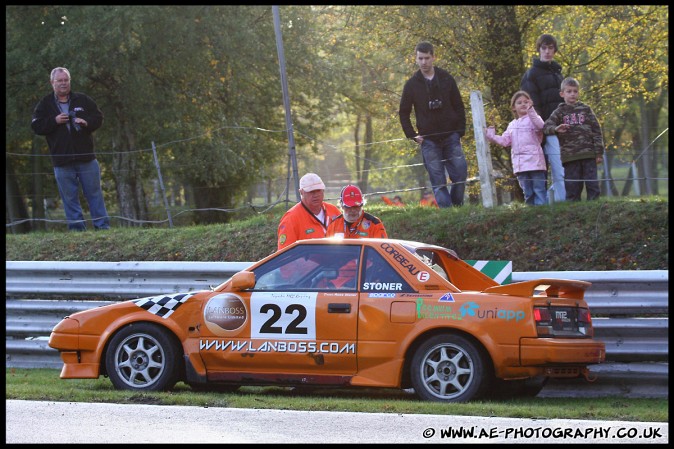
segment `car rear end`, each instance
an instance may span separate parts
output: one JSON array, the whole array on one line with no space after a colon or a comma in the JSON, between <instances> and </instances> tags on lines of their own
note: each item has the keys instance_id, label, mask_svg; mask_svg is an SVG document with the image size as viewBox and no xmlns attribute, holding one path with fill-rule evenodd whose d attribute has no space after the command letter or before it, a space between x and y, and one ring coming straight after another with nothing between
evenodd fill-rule
<instances>
[{"instance_id":1,"label":"car rear end","mask_svg":"<svg viewBox=\"0 0 674 449\"><path fill-rule=\"evenodd\" d=\"M605 344L593 339L593 330L590 310L585 302L574 301L569 305L570 300L560 300L534 304L533 315L535 322L537 337L533 338L522 338L520 344L520 363L524 366L536 366L544 368L543 375L554 378L563 377L587 377L588 373L587 365L602 363L605 359Z\"/></svg>"},{"instance_id":2,"label":"car rear end","mask_svg":"<svg viewBox=\"0 0 674 449\"><path fill-rule=\"evenodd\" d=\"M588 379L589 371L587 365L602 363L605 359L605 343L595 340L590 309L584 298L584 291L592 285L588 282L556 279L541 279L491 288L488 292L524 296L530 296L532 300L532 317L535 328L535 336L521 336L519 344L520 366L534 369L542 375L553 378L574 377L584 377Z\"/></svg>"}]
</instances>

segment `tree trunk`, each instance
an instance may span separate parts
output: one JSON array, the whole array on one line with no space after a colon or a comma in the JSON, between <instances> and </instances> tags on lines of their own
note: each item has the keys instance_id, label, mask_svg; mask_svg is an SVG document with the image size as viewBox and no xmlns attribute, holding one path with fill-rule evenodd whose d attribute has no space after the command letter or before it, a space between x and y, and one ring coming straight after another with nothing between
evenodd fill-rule
<instances>
[{"instance_id":1,"label":"tree trunk","mask_svg":"<svg viewBox=\"0 0 674 449\"><path fill-rule=\"evenodd\" d=\"M360 174L360 186L363 192L367 192L369 183L369 175L371 164L373 150L374 144L373 146L374 138L373 133L372 118L371 114L368 112L365 117L365 149L363 152L362 171Z\"/></svg>"},{"instance_id":2,"label":"tree trunk","mask_svg":"<svg viewBox=\"0 0 674 449\"><path fill-rule=\"evenodd\" d=\"M641 149L639 152L637 164L643 177L642 190L641 189L642 195L653 195L653 186L652 188L653 177L651 172L652 164L652 154L649 150L650 131L653 125L650 120L650 116L649 109L645 103L643 97L639 103L641 120Z\"/></svg>"},{"instance_id":3,"label":"tree trunk","mask_svg":"<svg viewBox=\"0 0 674 449\"><path fill-rule=\"evenodd\" d=\"M500 125L504 128L512 117L510 106L511 97L519 88L521 78L526 70L520 57L524 52L522 48L522 38L518 23L515 6L507 6L503 5L495 6L490 5L482 7L486 23L480 40L483 44L485 67L487 72L485 78L487 85L491 86L490 98L493 105L499 111L500 119L505 122ZM510 150L499 147L492 157L494 168L502 173L507 179L513 174ZM500 187L509 189L513 200L524 202L524 196L518 182L499 183ZM502 195L498 194L498 203L502 205ZM511 56L504 58L503 53ZM497 41L500 45L493 45Z\"/></svg>"},{"instance_id":4,"label":"tree trunk","mask_svg":"<svg viewBox=\"0 0 674 449\"><path fill-rule=\"evenodd\" d=\"M226 223L230 221L232 217L232 213L227 211L230 207L232 198L229 190L223 186L209 186L204 183L202 184L198 183L193 183L195 205L197 209L205 209L194 212L194 220L195 224L205 224ZM221 210L208 210L216 208Z\"/></svg>"},{"instance_id":5,"label":"tree trunk","mask_svg":"<svg viewBox=\"0 0 674 449\"><path fill-rule=\"evenodd\" d=\"M354 133L354 139L355 147L354 145L355 167L355 172L359 183L360 182L361 170L360 171L361 164L360 166L361 161L360 154L360 133L361 115L359 112L356 116L355 126Z\"/></svg>"},{"instance_id":6,"label":"tree trunk","mask_svg":"<svg viewBox=\"0 0 674 449\"><path fill-rule=\"evenodd\" d=\"M143 177L138 167L137 153L131 153L130 150L135 148L135 136L133 132L129 130L128 125L122 122L122 126L124 130L124 137L121 141L124 148L119 148L113 151L113 172L116 183L116 189L119 207L119 212L122 217L128 219L121 222L122 226L142 226L142 221L148 220L148 208L145 196L143 184ZM113 143L113 150L115 146Z\"/></svg>"}]
</instances>

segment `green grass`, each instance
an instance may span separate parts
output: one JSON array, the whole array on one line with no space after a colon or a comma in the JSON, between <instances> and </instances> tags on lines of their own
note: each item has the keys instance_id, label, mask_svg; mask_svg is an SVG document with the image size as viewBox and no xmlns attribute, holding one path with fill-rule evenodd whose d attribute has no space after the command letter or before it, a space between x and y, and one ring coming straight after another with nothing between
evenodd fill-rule
<instances>
[{"instance_id":1,"label":"green grass","mask_svg":"<svg viewBox=\"0 0 674 449\"><path fill-rule=\"evenodd\" d=\"M527 207L519 203L486 209L481 206L467 205L461 208L434 209L411 206L400 208L378 205L367 205L366 210L382 218L390 237L436 244L453 249L462 259L483 260L509 260L513 262L513 271L583 271L668 269L668 199L660 197L603 199L591 202L559 203L549 206ZM6 260L91 261L213 261L254 262L276 251L276 230L283 210L277 210L224 224L156 228L115 227L109 231L76 233L58 232L38 232L6 235Z\"/></svg>"},{"instance_id":2,"label":"green grass","mask_svg":"<svg viewBox=\"0 0 674 449\"><path fill-rule=\"evenodd\" d=\"M408 392L391 389L345 389L305 388L297 390L281 387L244 387L234 393L196 392L183 383L179 383L172 392L153 392L143 393L114 390L110 381L106 378L88 380L78 379L59 380L59 371L51 369L6 369L6 399L135 404L178 405L208 407L297 410L364 412L477 416L490 416L537 419L563 419L612 420L646 422L668 422L668 399L601 398L544 398L520 399L504 401L479 401L457 404L443 404L419 400Z\"/></svg>"}]
</instances>

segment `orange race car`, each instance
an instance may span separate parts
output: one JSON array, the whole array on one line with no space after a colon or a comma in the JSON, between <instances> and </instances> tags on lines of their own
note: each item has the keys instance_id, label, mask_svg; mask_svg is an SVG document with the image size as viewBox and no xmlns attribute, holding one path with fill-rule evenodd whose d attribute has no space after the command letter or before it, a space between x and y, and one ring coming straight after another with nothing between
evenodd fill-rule
<instances>
[{"instance_id":1,"label":"orange race car","mask_svg":"<svg viewBox=\"0 0 674 449\"><path fill-rule=\"evenodd\" d=\"M588 366L605 360L605 344L593 339L592 320L583 292L592 284L583 281L546 279L501 285L457 257L453 251L434 245L391 239L313 239L300 241L261 260L213 289L130 300L73 314L63 319L53 330L48 345L59 350L64 363L60 378L96 378L107 375L118 390L167 390L182 380L196 389L213 388L232 391L242 385L304 385L412 388L420 398L435 401L460 402L502 393L536 395L549 377L588 377Z\"/></svg>"}]
</instances>

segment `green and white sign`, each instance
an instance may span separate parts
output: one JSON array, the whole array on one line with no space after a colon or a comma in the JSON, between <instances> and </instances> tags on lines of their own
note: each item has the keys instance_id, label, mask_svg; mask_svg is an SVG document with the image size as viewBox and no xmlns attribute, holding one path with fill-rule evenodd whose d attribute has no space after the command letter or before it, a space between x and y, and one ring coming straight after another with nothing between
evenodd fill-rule
<instances>
[{"instance_id":1,"label":"green and white sign","mask_svg":"<svg viewBox=\"0 0 674 449\"><path fill-rule=\"evenodd\" d=\"M499 261L477 260L465 260L465 262L482 272L500 284L508 284L512 283L512 261Z\"/></svg>"}]
</instances>

